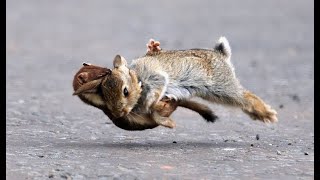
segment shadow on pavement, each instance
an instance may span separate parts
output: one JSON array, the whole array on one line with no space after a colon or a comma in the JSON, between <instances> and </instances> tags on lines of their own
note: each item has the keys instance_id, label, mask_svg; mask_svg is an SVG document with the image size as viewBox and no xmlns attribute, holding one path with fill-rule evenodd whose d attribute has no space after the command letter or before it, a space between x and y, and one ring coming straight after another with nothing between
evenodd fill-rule
<instances>
[{"instance_id":1,"label":"shadow on pavement","mask_svg":"<svg viewBox=\"0 0 320 180\"><path fill-rule=\"evenodd\" d=\"M250 146L250 144L243 142L215 142L211 141L207 142L157 142L140 142L142 143L136 142L102 142L95 141L91 142L66 142L56 143L52 146L59 148L109 148L120 149L141 148L143 149L148 148L166 149L187 148L193 148L191 149L198 148L232 148L244 148Z\"/></svg>"}]
</instances>

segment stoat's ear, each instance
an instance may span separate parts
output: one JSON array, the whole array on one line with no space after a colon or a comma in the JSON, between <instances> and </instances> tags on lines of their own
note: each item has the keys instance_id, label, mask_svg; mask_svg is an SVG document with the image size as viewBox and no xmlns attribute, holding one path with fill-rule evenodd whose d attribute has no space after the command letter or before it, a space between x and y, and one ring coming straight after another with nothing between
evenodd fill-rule
<instances>
[{"instance_id":1,"label":"stoat's ear","mask_svg":"<svg viewBox=\"0 0 320 180\"><path fill-rule=\"evenodd\" d=\"M88 82L89 75L88 72L83 72L79 74L76 76L76 77L78 81L82 84L86 84L84 83Z\"/></svg>"},{"instance_id":2,"label":"stoat's ear","mask_svg":"<svg viewBox=\"0 0 320 180\"><path fill-rule=\"evenodd\" d=\"M79 87L73 94L74 95L79 95L83 93L92 93L97 92L98 89L100 84L102 83L102 78L96 80L94 80L86 83Z\"/></svg>"},{"instance_id":3,"label":"stoat's ear","mask_svg":"<svg viewBox=\"0 0 320 180\"><path fill-rule=\"evenodd\" d=\"M113 62L114 68L118 68L122 66L127 66L127 62L124 57L120 56L121 55L116 55Z\"/></svg>"}]
</instances>

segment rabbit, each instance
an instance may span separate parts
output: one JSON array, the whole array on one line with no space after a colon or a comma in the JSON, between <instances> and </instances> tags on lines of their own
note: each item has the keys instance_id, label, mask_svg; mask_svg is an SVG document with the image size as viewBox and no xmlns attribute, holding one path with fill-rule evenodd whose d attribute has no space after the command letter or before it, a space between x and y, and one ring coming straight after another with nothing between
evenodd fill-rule
<instances>
[{"instance_id":1,"label":"rabbit","mask_svg":"<svg viewBox=\"0 0 320 180\"><path fill-rule=\"evenodd\" d=\"M259 120L266 123L277 122L277 112L273 109L257 96L243 87L240 83L235 74L234 67L231 61L231 49L228 40L222 36L212 49L167 50L156 51L133 60L129 67L124 57L116 55L113 62L114 67L111 74L104 77L101 85L103 94L108 107L116 117L122 117L133 111L140 114L148 113L152 113L155 120L159 123L166 120L156 112L151 112L155 105L163 98L178 101L184 101L194 97L199 97L210 102L236 107L240 108L254 120Z\"/></svg>"},{"instance_id":2,"label":"rabbit","mask_svg":"<svg viewBox=\"0 0 320 180\"><path fill-rule=\"evenodd\" d=\"M75 92L73 94L78 96L81 100L87 104L91 105L103 111L112 121L116 126L122 129L129 130L142 130L155 128L159 125L151 119L150 115L146 114L138 114L131 112L128 116L119 118L114 117L111 112L106 105L106 103L104 100L101 88L101 82L103 78L110 70L106 68L101 67L84 63L82 68L78 71L74 77L73 83L73 87ZM217 118L210 109L210 108L197 102L193 101L180 101L179 103L174 101L168 101L164 100L159 102L157 107L160 115L164 117L169 117L176 109L178 105L195 111L205 118L208 122L212 122ZM174 122L166 126L172 128L175 126Z\"/></svg>"},{"instance_id":3,"label":"rabbit","mask_svg":"<svg viewBox=\"0 0 320 180\"><path fill-rule=\"evenodd\" d=\"M105 76L111 73L110 69L97 66L86 63L83 63L83 67L76 73L74 77L73 84L74 91L73 95L77 95L81 100L87 104L91 105L102 110L112 121L116 126L122 129L129 130L138 130L151 129L160 125L171 128L175 127L174 121L168 120L159 124L153 120L150 114L139 114L132 112L125 116L118 118L115 117L107 106L108 103L105 103L101 87L101 82ZM209 107L194 101L189 100L185 101L173 101L168 99L164 99L158 102L157 106L154 107L158 113L160 117L168 117L176 110L177 106L179 106L187 108L197 112L205 119L209 122L214 122L218 117L211 111ZM147 54L151 54L160 50L158 46L161 44L157 42L149 48Z\"/></svg>"}]
</instances>

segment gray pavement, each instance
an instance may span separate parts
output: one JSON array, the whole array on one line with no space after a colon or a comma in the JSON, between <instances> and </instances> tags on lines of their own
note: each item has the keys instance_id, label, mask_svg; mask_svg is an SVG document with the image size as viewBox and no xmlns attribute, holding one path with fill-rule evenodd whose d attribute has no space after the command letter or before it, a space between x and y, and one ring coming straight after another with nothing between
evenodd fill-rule
<instances>
[{"instance_id":1,"label":"gray pavement","mask_svg":"<svg viewBox=\"0 0 320 180\"><path fill-rule=\"evenodd\" d=\"M6 66L7 70L6 81L6 179L314 179L314 173L314 39L313 1L272 0L264 1L245 0L239 1L168 1L97 1L74 0L67 1L7 0ZM81 102L77 97L72 96L72 77L84 61L99 65L111 67L113 57L118 53L130 60L145 53L146 49L145 45L149 38L155 38L161 41L163 49L210 48L222 34L228 38L233 52L232 59L237 75L244 86L258 95L278 111L279 124L267 125L252 120L240 110L208 103L221 119L213 124L208 124L197 114L182 108L177 110L173 115L178 127L172 130L161 127L139 132L125 131L114 126L102 112Z\"/></svg>"}]
</instances>

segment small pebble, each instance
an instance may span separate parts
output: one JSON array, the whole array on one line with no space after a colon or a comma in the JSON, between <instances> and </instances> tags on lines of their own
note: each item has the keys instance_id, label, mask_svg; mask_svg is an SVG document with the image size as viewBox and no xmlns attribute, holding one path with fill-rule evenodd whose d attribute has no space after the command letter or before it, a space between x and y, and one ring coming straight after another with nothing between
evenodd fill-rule
<instances>
[{"instance_id":1,"label":"small pebble","mask_svg":"<svg viewBox=\"0 0 320 180\"><path fill-rule=\"evenodd\" d=\"M304 155L308 155L307 151L306 153L305 151Z\"/></svg>"},{"instance_id":2,"label":"small pebble","mask_svg":"<svg viewBox=\"0 0 320 180\"><path fill-rule=\"evenodd\" d=\"M72 179L69 173L65 173L67 174L60 175L60 177L68 180L72 180Z\"/></svg>"},{"instance_id":3,"label":"small pebble","mask_svg":"<svg viewBox=\"0 0 320 180\"><path fill-rule=\"evenodd\" d=\"M175 141L173 141L173 143L178 143Z\"/></svg>"},{"instance_id":4,"label":"small pebble","mask_svg":"<svg viewBox=\"0 0 320 180\"><path fill-rule=\"evenodd\" d=\"M277 151L277 155L281 155L281 152L279 151Z\"/></svg>"},{"instance_id":5,"label":"small pebble","mask_svg":"<svg viewBox=\"0 0 320 180\"><path fill-rule=\"evenodd\" d=\"M292 145L292 143L288 143L288 145Z\"/></svg>"},{"instance_id":6,"label":"small pebble","mask_svg":"<svg viewBox=\"0 0 320 180\"><path fill-rule=\"evenodd\" d=\"M300 99L298 95L294 94L292 95L291 96L292 100L297 101L295 102L300 102Z\"/></svg>"},{"instance_id":7,"label":"small pebble","mask_svg":"<svg viewBox=\"0 0 320 180\"><path fill-rule=\"evenodd\" d=\"M280 110L281 109L285 106L281 104L279 106Z\"/></svg>"},{"instance_id":8,"label":"small pebble","mask_svg":"<svg viewBox=\"0 0 320 180\"><path fill-rule=\"evenodd\" d=\"M258 133L256 136L256 140L259 140L260 138Z\"/></svg>"},{"instance_id":9,"label":"small pebble","mask_svg":"<svg viewBox=\"0 0 320 180\"><path fill-rule=\"evenodd\" d=\"M224 142L228 142L228 140L224 140Z\"/></svg>"},{"instance_id":10,"label":"small pebble","mask_svg":"<svg viewBox=\"0 0 320 180\"><path fill-rule=\"evenodd\" d=\"M96 140L98 138L94 136L91 136L90 139L92 140Z\"/></svg>"},{"instance_id":11,"label":"small pebble","mask_svg":"<svg viewBox=\"0 0 320 180\"><path fill-rule=\"evenodd\" d=\"M255 145L251 144L251 148L252 147Z\"/></svg>"}]
</instances>

